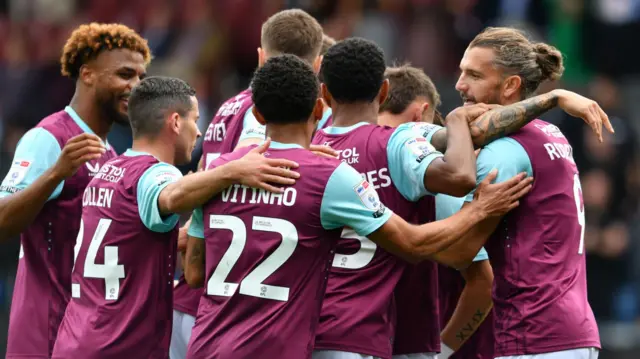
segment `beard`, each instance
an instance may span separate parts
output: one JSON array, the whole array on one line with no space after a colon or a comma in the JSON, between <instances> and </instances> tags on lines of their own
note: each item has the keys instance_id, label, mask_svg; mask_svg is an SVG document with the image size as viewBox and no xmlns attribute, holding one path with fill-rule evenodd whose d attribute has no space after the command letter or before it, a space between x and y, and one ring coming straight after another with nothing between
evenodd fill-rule
<instances>
[{"instance_id":1,"label":"beard","mask_svg":"<svg viewBox=\"0 0 640 359\"><path fill-rule=\"evenodd\" d=\"M110 95L108 96L103 96L99 99L100 103L100 107L103 114L105 118L111 120L115 123L121 125L128 126L130 123L128 113L124 112L124 114L120 109L121 105L119 96Z\"/></svg>"}]
</instances>

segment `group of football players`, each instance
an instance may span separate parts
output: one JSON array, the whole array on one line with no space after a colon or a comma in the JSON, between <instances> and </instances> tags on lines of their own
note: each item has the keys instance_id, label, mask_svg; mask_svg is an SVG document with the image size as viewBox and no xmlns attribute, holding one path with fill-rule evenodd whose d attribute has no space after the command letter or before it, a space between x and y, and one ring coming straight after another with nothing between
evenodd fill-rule
<instances>
[{"instance_id":1,"label":"group of football players","mask_svg":"<svg viewBox=\"0 0 640 359\"><path fill-rule=\"evenodd\" d=\"M198 102L193 87L178 78L145 75L151 56L146 40L125 25L91 23L76 28L65 45L61 59L62 74L75 81L76 91L68 107L47 117L24 135L17 147L12 165L0 188L0 238L21 234L20 256L11 310L7 358L109 359L114 358L325 359L529 358L534 359L596 359L600 348L598 329L587 299L584 247L585 216L579 176L570 145L557 127L536 118L555 106L585 121L602 141L602 127L613 133L608 117L594 101L562 89L535 96L540 83L562 77L562 53L548 44L531 42L522 32L509 28L487 28L470 43L460 63L461 75L456 85L464 104L443 117L437 110L440 100L435 86L423 71L408 65L387 68L383 50L371 41L355 37L334 42L311 15L296 9L277 12L263 24L256 72L249 87L220 106L203 137L203 153L198 172L183 176L175 166L189 162L200 134ZM105 140L113 122L131 125L134 144L119 156ZM179 229L180 214L191 213L190 221ZM174 286L175 266L182 266L184 274Z\"/></svg>"}]
</instances>

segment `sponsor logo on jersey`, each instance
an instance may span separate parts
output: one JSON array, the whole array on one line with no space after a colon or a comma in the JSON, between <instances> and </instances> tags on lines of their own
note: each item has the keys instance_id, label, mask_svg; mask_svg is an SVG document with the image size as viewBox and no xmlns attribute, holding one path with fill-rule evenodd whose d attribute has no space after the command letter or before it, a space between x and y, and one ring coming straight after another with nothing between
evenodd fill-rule
<instances>
[{"instance_id":1,"label":"sponsor logo on jersey","mask_svg":"<svg viewBox=\"0 0 640 359\"><path fill-rule=\"evenodd\" d=\"M423 161L429 154L435 152L435 148L423 137L417 137L410 140L405 143L406 147L416 156L416 161L419 163Z\"/></svg>"},{"instance_id":2,"label":"sponsor logo on jersey","mask_svg":"<svg viewBox=\"0 0 640 359\"><path fill-rule=\"evenodd\" d=\"M0 190L4 192L14 193L19 191L20 189L15 186L19 184L23 181L27 174L32 164L30 161L24 160L15 160L12 164L6 177L2 183Z\"/></svg>"},{"instance_id":3,"label":"sponsor logo on jersey","mask_svg":"<svg viewBox=\"0 0 640 359\"><path fill-rule=\"evenodd\" d=\"M88 175L93 176L100 171L100 164L96 162L96 163L92 165L91 163L87 162L86 161L86 166L89 170L90 174Z\"/></svg>"},{"instance_id":4,"label":"sponsor logo on jersey","mask_svg":"<svg viewBox=\"0 0 640 359\"><path fill-rule=\"evenodd\" d=\"M366 208L374 211L373 216L377 218L381 217L384 213L385 209L384 205L380 201L378 195L374 188L365 179L361 183L354 187L354 190Z\"/></svg>"}]
</instances>

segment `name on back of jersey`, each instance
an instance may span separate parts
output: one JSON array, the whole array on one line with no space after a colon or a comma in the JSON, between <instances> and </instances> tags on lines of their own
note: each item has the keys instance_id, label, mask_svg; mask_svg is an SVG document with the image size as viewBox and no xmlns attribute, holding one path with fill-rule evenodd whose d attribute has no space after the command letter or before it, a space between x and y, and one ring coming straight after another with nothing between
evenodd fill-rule
<instances>
[{"instance_id":1,"label":"name on back of jersey","mask_svg":"<svg viewBox=\"0 0 640 359\"><path fill-rule=\"evenodd\" d=\"M222 202L229 203L257 204L284 206L290 207L295 205L297 197L297 192L295 188L291 187L285 187L283 193L274 193L261 189L254 188L238 184L235 184L222 191L220 199L221 198Z\"/></svg>"},{"instance_id":2,"label":"name on back of jersey","mask_svg":"<svg viewBox=\"0 0 640 359\"><path fill-rule=\"evenodd\" d=\"M204 140L206 141L221 142L223 141L226 135L226 126L224 120L218 123L212 122L207 129Z\"/></svg>"},{"instance_id":3,"label":"name on back of jersey","mask_svg":"<svg viewBox=\"0 0 640 359\"><path fill-rule=\"evenodd\" d=\"M575 161L573 157L573 150L571 145L567 143L560 143L553 141L542 144L546 151L552 161L558 159L565 159L575 165ZM565 137L557 126L550 124L543 125L541 124L535 124L534 126L539 130L543 132L547 137L551 137L556 138L565 139Z\"/></svg>"}]
</instances>

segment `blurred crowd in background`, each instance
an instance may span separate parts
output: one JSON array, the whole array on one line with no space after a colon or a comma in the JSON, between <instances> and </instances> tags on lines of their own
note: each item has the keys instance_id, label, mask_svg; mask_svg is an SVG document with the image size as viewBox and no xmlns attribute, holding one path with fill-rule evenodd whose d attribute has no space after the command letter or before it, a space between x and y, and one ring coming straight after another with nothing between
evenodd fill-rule
<instances>
[{"instance_id":1,"label":"blurred crowd in background","mask_svg":"<svg viewBox=\"0 0 640 359\"><path fill-rule=\"evenodd\" d=\"M590 302L602 328L603 345L626 350L640 342L640 278L640 153L638 141L640 130L640 51L637 42L640 35L640 0L0 0L0 177L5 177L18 139L44 117L68 105L74 90L74 83L60 75L59 57L65 41L75 26L85 22L121 22L139 31L149 42L154 58L147 73L181 77L197 89L202 120L200 126L203 131L221 102L246 87L256 66L261 24L268 16L284 8L302 8L316 17L329 35L339 40L351 36L360 36L375 41L385 50L388 64L409 62L423 69L435 82L442 96L444 114L462 103L455 89L459 61L469 41L486 26L514 26L525 30L534 39L551 43L564 53L566 70L562 80L547 86L543 91L556 87L572 89L596 100L608 114L617 133L600 144L582 121L553 111L541 118L559 125L573 146L575 159L580 169L587 220L586 243ZM1 245L0 260L0 344L6 340L6 325L18 255L18 239ZM119 153L131 145L130 129L116 126L108 138Z\"/></svg>"}]
</instances>

